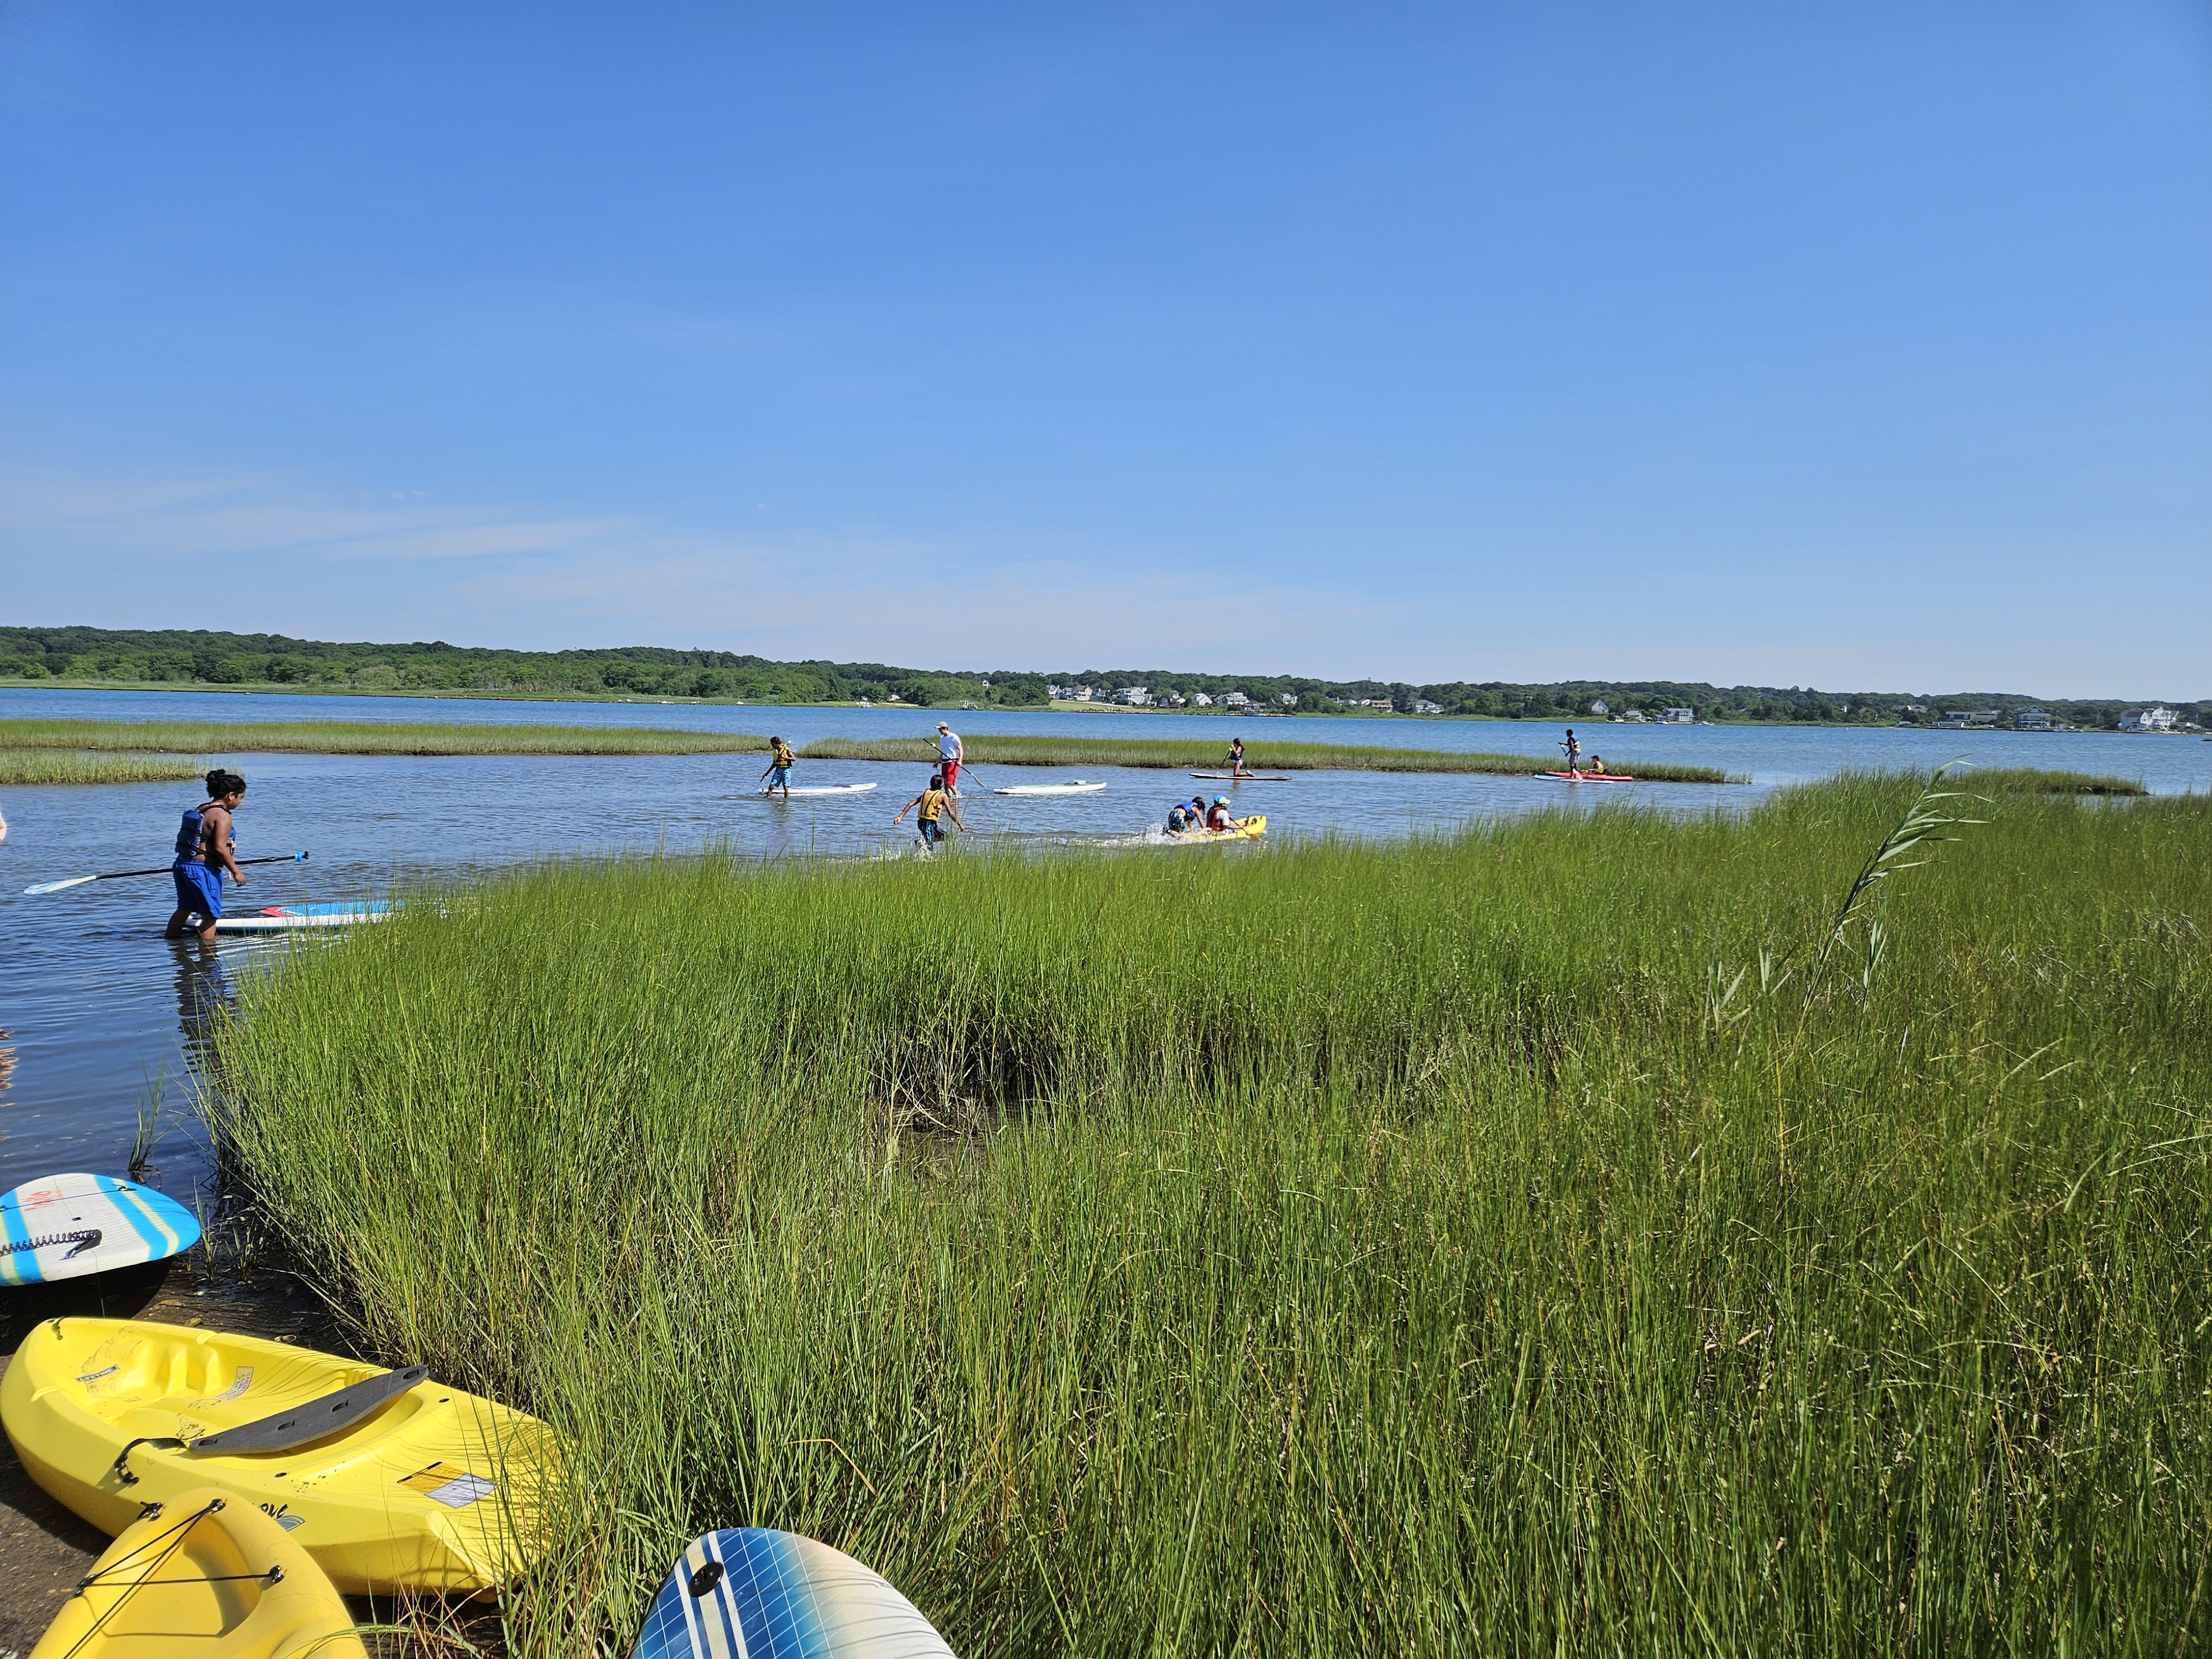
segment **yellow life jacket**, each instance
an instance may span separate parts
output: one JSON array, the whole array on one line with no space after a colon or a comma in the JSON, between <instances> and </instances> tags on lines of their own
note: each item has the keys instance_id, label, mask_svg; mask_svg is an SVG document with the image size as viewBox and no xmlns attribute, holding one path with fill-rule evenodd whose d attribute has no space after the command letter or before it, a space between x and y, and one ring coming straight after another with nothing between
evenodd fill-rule
<instances>
[{"instance_id":1,"label":"yellow life jacket","mask_svg":"<svg viewBox=\"0 0 2212 1659\"><path fill-rule=\"evenodd\" d=\"M925 822L935 821L940 815L945 804L945 796L943 791L926 788L920 799L917 821Z\"/></svg>"}]
</instances>

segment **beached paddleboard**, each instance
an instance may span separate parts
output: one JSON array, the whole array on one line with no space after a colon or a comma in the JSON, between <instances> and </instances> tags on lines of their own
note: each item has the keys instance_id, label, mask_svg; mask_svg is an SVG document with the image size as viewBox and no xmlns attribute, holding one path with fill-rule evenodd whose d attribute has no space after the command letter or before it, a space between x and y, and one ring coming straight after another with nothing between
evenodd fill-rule
<instances>
[{"instance_id":1,"label":"beached paddleboard","mask_svg":"<svg viewBox=\"0 0 2212 1659\"><path fill-rule=\"evenodd\" d=\"M224 915L216 923L216 932L236 933L282 932L301 929L342 927L386 919L393 910L388 900L273 905L255 912Z\"/></svg>"},{"instance_id":2,"label":"beached paddleboard","mask_svg":"<svg viewBox=\"0 0 2212 1659\"><path fill-rule=\"evenodd\" d=\"M313 1655L317 1659L368 1659L350 1613L337 1589L283 1523L238 1497L210 1486L181 1492L124 1529L75 1589L30 1659L262 1659Z\"/></svg>"},{"instance_id":3,"label":"beached paddleboard","mask_svg":"<svg viewBox=\"0 0 2212 1659\"><path fill-rule=\"evenodd\" d=\"M1632 775L1547 771L1534 775L1566 781L1627 782L1635 781Z\"/></svg>"},{"instance_id":4,"label":"beached paddleboard","mask_svg":"<svg viewBox=\"0 0 2212 1659\"><path fill-rule=\"evenodd\" d=\"M166 1259L191 1248L201 1237L201 1226L193 1214L170 1197L141 1183L97 1174L64 1172L20 1186L0 1198L0 1284L22 1285L77 1278Z\"/></svg>"},{"instance_id":5,"label":"beached paddleboard","mask_svg":"<svg viewBox=\"0 0 2212 1659\"><path fill-rule=\"evenodd\" d=\"M1190 776L1200 779L1230 781L1237 782L1268 781L1292 781L1288 775L1261 775L1250 774L1238 775L1202 771L1189 773Z\"/></svg>"},{"instance_id":6,"label":"beached paddleboard","mask_svg":"<svg viewBox=\"0 0 2212 1659\"><path fill-rule=\"evenodd\" d=\"M948 1644L923 1615L878 1573L824 1543L787 1532L749 1528L716 1531L696 1539L686 1548L649 1608L630 1659L953 1659Z\"/></svg>"},{"instance_id":7,"label":"beached paddleboard","mask_svg":"<svg viewBox=\"0 0 2212 1659\"><path fill-rule=\"evenodd\" d=\"M484 1592L509 1581L543 1551L535 1530L542 1470L557 1455L550 1429L535 1419L424 1376L270 1340L149 1322L70 1317L43 1322L22 1340L0 1382L0 1421L25 1468L45 1491L104 1532L119 1534L149 1502L173 1503L194 1488L215 1484L276 1517L344 1594Z\"/></svg>"},{"instance_id":8,"label":"beached paddleboard","mask_svg":"<svg viewBox=\"0 0 2212 1659\"><path fill-rule=\"evenodd\" d=\"M1046 796L1092 793L1103 791L1108 786L1104 781L1085 781L1078 780L1073 783L1003 787L994 789L992 793L1000 796Z\"/></svg>"}]
</instances>

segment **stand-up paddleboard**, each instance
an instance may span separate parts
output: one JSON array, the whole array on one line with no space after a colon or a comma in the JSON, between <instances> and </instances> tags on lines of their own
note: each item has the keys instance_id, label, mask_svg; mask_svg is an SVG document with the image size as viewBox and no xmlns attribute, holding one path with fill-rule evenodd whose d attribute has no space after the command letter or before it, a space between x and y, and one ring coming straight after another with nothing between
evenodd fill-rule
<instances>
[{"instance_id":1,"label":"stand-up paddleboard","mask_svg":"<svg viewBox=\"0 0 2212 1659\"><path fill-rule=\"evenodd\" d=\"M308 928L326 928L385 920L393 912L389 901L357 901L353 902L293 904L267 907L257 913L224 915L216 922L216 932L236 933L280 932Z\"/></svg>"},{"instance_id":2,"label":"stand-up paddleboard","mask_svg":"<svg viewBox=\"0 0 2212 1659\"><path fill-rule=\"evenodd\" d=\"M953 1659L951 1648L927 1619L892 1585L865 1565L817 1540L781 1531L748 1528L714 1531L687 1547L649 1608L629 1659Z\"/></svg>"},{"instance_id":3,"label":"stand-up paddleboard","mask_svg":"<svg viewBox=\"0 0 2212 1659\"><path fill-rule=\"evenodd\" d=\"M1624 783L1636 781L1632 775L1555 771L1546 771L1534 775L1571 782L1580 781Z\"/></svg>"},{"instance_id":4,"label":"stand-up paddleboard","mask_svg":"<svg viewBox=\"0 0 2212 1659\"><path fill-rule=\"evenodd\" d=\"M1226 774L1218 772L1196 771L1188 775L1194 778L1228 781L1237 782L1252 781L1285 781L1292 780L1286 775Z\"/></svg>"},{"instance_id":5,"label":"stand-up paddleboard","mask_svg":"<svg viewBox=\"0 0 2212 1659\"><path fill-rule=\"evenodd\" d=\"M1103 792L1108 787L1105 781L1086 781L1079 780L1072 783L1018 786L1013 786L994 788L991 793L1001 796L1048 796L1084 794Z\"/></svg>"},{"instance_id":6,"label":"stand-up paddleboard","mask_svg":"<svg viewBox=\"0 0 2212 1659\"><path fill-rule=\"evenodd\" d=\"M787 793L793 797L848 794L872 792L878 787L876 781L833 786L793 787ZM785 792L781 789L764 789L755 793L762 797L778 798Z\"/></svg>"},{"instance_id":7,"label":"stand-up paddleboard","mask_svg":"<svg viewBox=\"0 0 2212 1659\"><path fill-rule=\"evenodd\" d=\"M0 1284L22 1285L77 1278L166 1259L189 1249L201 1236L201 1226L191 1212L165 1194L139 1183L98 1174L64 1173L20 1186L0 1199Z\"/></svg>"}]
</instances>

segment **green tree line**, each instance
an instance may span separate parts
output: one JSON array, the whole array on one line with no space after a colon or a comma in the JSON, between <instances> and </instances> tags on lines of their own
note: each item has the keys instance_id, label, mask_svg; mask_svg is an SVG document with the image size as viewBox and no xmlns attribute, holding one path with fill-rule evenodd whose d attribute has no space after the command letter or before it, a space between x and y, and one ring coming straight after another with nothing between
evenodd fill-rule
<instances>
[{"instance_id":1,"label":"green tree line","mask_svg":"<svg viewBox=\"0 0 2212 1659\"><path fill-rule=\"evenodd\" d=\"M770 703L869 702L934 707L1044 707L1049 686L1090 685L1100 699L1139 685L1156 703L1173 697L1223 699L1236 692L1263 708L1337 714L1386 701L1398 715L1425 704L1443 714L1565 722L1598 718L1594 703L1613 714L1689 708L1699 720L1730 722L1935 723L1947 710L1996 710L2002 720L2033 705L2063 723L2098 730L2115 727L2123 711L2155 699L2039 699L2025 694L1844 691L1689 682L1415 683L1098 668L1057 673L939 670L822 660L785 662L739 653L642 647L533 652L427 643L337 642L216 631L0 627L0 683L282 686L298 690L566 696L628 695ZM2166 700L2184 722L2212 721L2212 702Z\"/></svg>"}]
</instances>

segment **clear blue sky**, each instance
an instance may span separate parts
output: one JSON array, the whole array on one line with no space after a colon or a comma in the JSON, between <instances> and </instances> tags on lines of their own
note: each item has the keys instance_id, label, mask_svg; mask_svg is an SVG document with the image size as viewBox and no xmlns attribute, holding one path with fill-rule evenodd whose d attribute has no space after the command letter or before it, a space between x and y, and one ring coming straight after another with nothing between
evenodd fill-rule
<instances>
[{"instance_id":1,"label":"clear blue sky","mask_svg":"<svg viewBox=\"0 0 2212 1659\"><path fill-rule=\"evenodd\" d=\"M1848 687L2203 696L2212 678L2212 10L2186 3L1653 6L576 7L72 4L0 6L0 546L8 622L197 627L534 647L650 643L942 665L1150 665L1429 680L1659 677Z\"/></svg>"}]
</instances>

